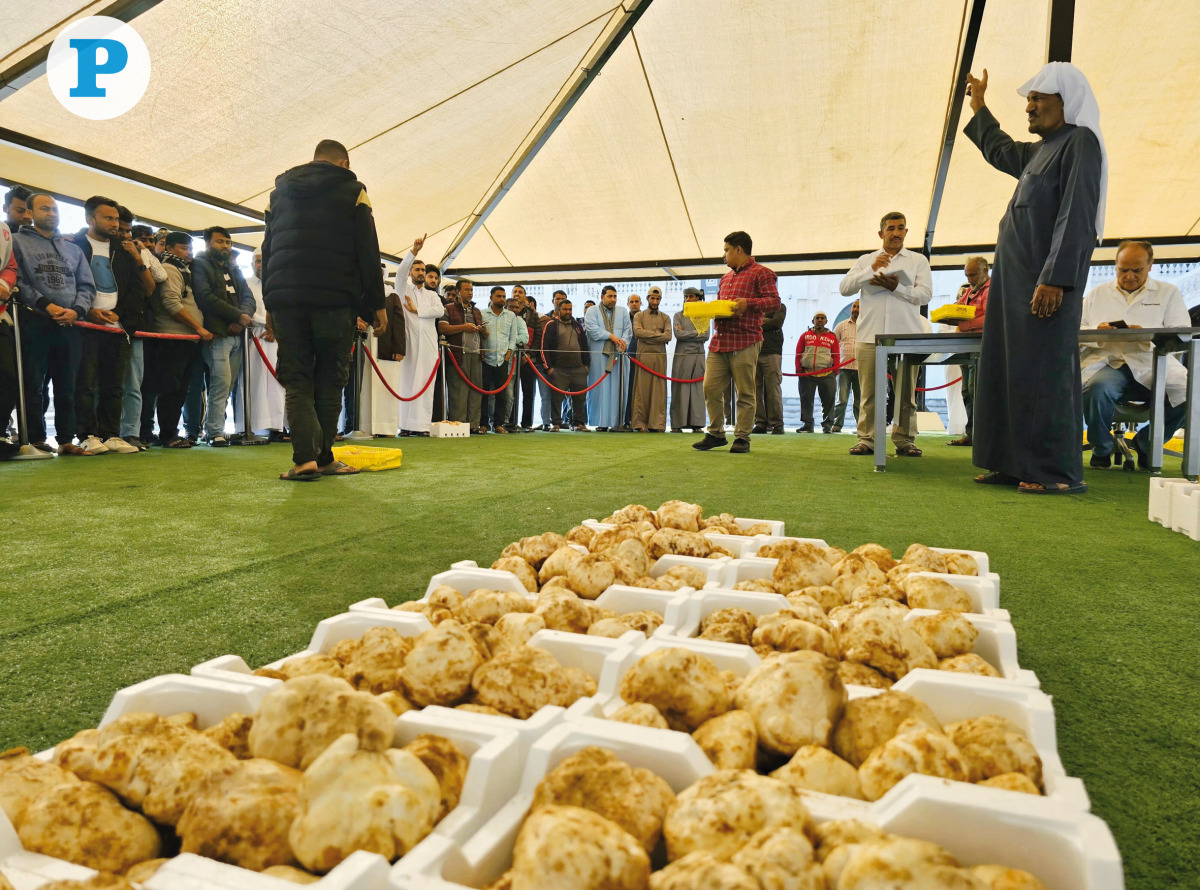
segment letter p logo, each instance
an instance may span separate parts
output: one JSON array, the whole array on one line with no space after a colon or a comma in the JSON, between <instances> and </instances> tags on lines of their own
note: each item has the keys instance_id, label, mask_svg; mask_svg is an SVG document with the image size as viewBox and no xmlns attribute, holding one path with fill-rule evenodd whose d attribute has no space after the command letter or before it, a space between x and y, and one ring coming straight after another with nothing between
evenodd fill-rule
<instances>
[{"instance_id":1,"label":"letter p logo","mask_svg":"<svg viewBox=\"0 0 1200 890\"><path fill-rule=\"evenodd\" d=\"M78 38L69 40L69 46L78 53L78 85L70 89L69 96L75 97L104 98L107 94L106 89L99 86L97 80L100 74L111 75L119 73L127 66L129 55L125 45L116 40L104 39ZM99 61L99 54L102 49L106 52L106 60L102 65Z\"/></svg>"},{"instance_id":2,"label":"letter p logo","mask_svg":"<svg viewBox=\"0 0 1200 890\"><path fill-rule=\"evenodd\" d=\"M63 28L52 43L47 60L47 77L51 90L60 103L74 115L93 120L111 119L129 111L142 98L149 84L151 67L149 53L143 40L131 26L117 19L104 16L94 16L77 20Z\"/></svg>"}]
</instances>

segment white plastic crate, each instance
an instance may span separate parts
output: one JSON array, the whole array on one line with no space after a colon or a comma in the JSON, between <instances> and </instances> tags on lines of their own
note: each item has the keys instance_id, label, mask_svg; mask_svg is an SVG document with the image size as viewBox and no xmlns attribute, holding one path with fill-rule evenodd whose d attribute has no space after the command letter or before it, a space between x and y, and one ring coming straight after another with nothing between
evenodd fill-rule
<instances>
[{"instance_id":1,"label":"white plastic crate","mask_svg":"<svg viewBox=\"0 0 1200 890\"><path fill-rule=\"evenodd\" d=\"M1178 478L1151 477L1149 481L1149 497L1148 518L1168 529L1173 529L1172 514L1173 498L1176 489L1193 487L1200 490L1200 484L1193 483L1186 479Z\"/></svg>"},{"instance_id":2,"label":"white plastic crate","mask_svg":"<svg viewBox=\"0 0 1200 890\"><path fill-rule=\"evenodd\" d=\"M999 578L991 573L986 577L923 572L913 574L938 578L967 592L971 599L974 612L996 618L1010 620L1009 612L999 608ZM761 579L772 580L777 559L762 557L746 557L741 559L726 559L714 581L710 582L709 587L730 590L743 581Z\"/></svg>"},{"instance_id":3,"label":"white plastic crate","mask_svg":"<svg viewBox=\"0 0 1200 890\"><path fill-rule=\"evenodd\" d=\"M1171 488L1171 506L1170 529L1185 534L1193 540L1200 540L1200 485L1178 485Z\"/></svg>"},{"instance_id":4,"label":"white plastic crate","mask_svg":"<svg viewBox=\"0 0 1200 890\"><path fill-rule=\"evenodd\" d=\"M936 670L917 670L894 683L893 690L909 693L927 703L943 725L975 717L998 714L1013 722L1025 732L1042 759L1046 797L1084 812L1091 806L1082 781L1067 776L1058 753L1054 713L1050 697L1039 689L977 676ZM721 670L731 670L739 676L745 677L761 660L751 647L698 639L654 637L633 652L632 658L607 664L594 701L580 702L568 711L568 720L590 717L609 717L627 703L618 694L624 674L644 656L654 651L676 647L703 654ZM848 685L847 692L851 700L880 694L885 690ZM862 807L862 802L839 798L839 806L853 810Z\"/></svg>"},{"instance_id":5,"label":"white plastic crate","mask_svg":"<svg viewBox=\"0 0 1200 890\"><path fill-rule=\"evenodd\" d=\"M787 542L795 542L808 543L823 549L829 545L824 539L816 538L803 538L773 534L771 535L758 535L748 540L753 542L745 548L744 557L756 557L760 549L765 546Z\"/></svg>"},{"instance_id":6,"label":"white plastic crate","mask_svg":"<svg viewBox=\"0 0 1200 890\"><path fill-rule=\"evenodd\" d=\"M429 430L431 438L449 438L464 439L469 437L470 433L470 425L466 423L462 423L447 421L431 423Z\"/></svg>"},{"instance_id":7,"label":"white plastic crate","mask_svg":"<svg viewBox=\"0 0 1200 890\"><path fill-rule=\"evenodd\" d=\"M1056 890L1124 890L1120 856L1108 827L1097 817L1043 798L910 775L883 799L846 814L827 804L836 800L823 795L805 796L815 823L848 816L876 824L890 834L932 841L944 847L965 867L987 863L1025 869ZM426 847L420 860L409 855L393 871L394 890L474 890L497 878L510 867L513 844L533 799L531 792L518 795L461 847L443 839ZM535 787L548 770L577 749L593 744L610 749L627 763L656 771L678 791L678 777L687 775L690 762L677 746L668 746L664 738L673 735L692 741L685 734L620 724L610 730L593 729L596 721L582 721L574 734L566 724L553 730L531 753L522 789ZM700 774L704 765L697 763L691 772Z\"/></svg>"},{"instance_id":8,"label":"white plastic crate","mask_svg":"<svg viewBox=\"0 0 1200 890\"><path fill-rule=\"evenodd\" d=\"M743 608L760 618L788 607L786 596L774 594L708 588L693 595L687 600L683 619L669 629L666 624L652 635L657 638L683 637L698 638L703 620L718 609ZM1040 686L1037 676L1031 671L1020 669L1018 662L1016 634L1009 620L973 613L963 613L963 618L976 627L979 634L971 651L980 656L1001 673L1003 681L1036 688ZM904 620L911 622L922 616L938 614L935 610L913 609L905 615Z\"/></svg>"},{"instance_id":9,"label":"white plastic crate","mask_svg":"<svg viewBox=\"0 0 1200 890\"><path fill-rule=\"evenodd\" d=\"M731 560L727 557L708 558L668 554L657 559L653 564L650 571L650 577L656 578L664 575L672 568L679 566L687 566L697 569L705 575L706 579L705 586L719 580L723 575L726 566Z\"/></svg>"}]
</instances>

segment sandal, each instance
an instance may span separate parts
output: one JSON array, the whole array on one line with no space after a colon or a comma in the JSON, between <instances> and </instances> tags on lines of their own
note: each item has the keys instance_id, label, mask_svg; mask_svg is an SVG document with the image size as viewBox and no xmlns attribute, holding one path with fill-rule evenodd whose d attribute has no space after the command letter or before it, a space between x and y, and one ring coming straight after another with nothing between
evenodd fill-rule
<instances>
[{"instance_id":1,"label":"sandal","mask_svg":"<svg viewBox=\"0 0 1200 890\"><path fill-rule=\"evenodd\" d=\"M949 446L960 446L967 447L972 446L972 442L971 438L964 435L961 438L949 441L945 444Z\"/></svg>"},{"instance_id":2,"label":"sandal","mask_svg":"<svg viewBox=\"0 0 1200 890\"><path fill-rule=\"evenodd\" d=\"M294 467L288 469L287 473L279 475L279 479L283 481L306 482L318 481L323 474L318 470L313 470L296 472Z\"/></svg>"},{"instance_id":3,"label":"sandal","mask_svg":"<svg viewBox=\"0 0 1200 890\"><path fill-rule=\"evenodd\" d=\"M360 468L353 467L340 460L335 460L332 464L318 471L322 476L342 476L355 475L361 472Z\"/></svg>"},{"instance_id":4,"label":"sandal","mask_svg":"<svg viewBox=\"0 0 1200 890\"><path fill-rule=\"evenodd\" d=\"M862 443L859 443L848 450L851 455L874 455L874 449Z\"/></svg>"},{"instance_id":5,"label":"sandal","mask_svg":"<svg viewBox=\"0 0 1200 890\"><path fill-rule=\"evenodd\" d=\"M907 457L918 458L923 456L922 450L911 444L901 446L896 446L895 456L899 457Z\"/></svg>"},{"instance_id":6,"label":"sandal","mask_svg":"<svg viewBox=\"0 0 1200 890\"><path fill-rule=\"evenodd\" d=\"M1060 488L1058 484L1024 483L1030 485L1039 485L1039 488L1032 488L1018 487L1018 493L1027 494L1045 495L1078 494L1087 493L1088 485L1084 482L1078 482L1069 485L1065 484Z\"/></svg>"},{"instance_id":7,"label":"sandal","mask_svg":"<svg viewBox=\"0 0 1200 890\"><path fill-rule=\"evenodd\" d=\"M1021 481L1015 477L999 472L990 472L974 477L973 482L988 485L999 485L1017 487Z\"/></svg>"},{"instance_id":8,"label":"sandal","mask_svg":"<svg viewBox=\"0 0 1200 890\"><path fill-rule=\"evenodd\" d=\"M193 447L191 442L184 438L175 438L165 446L169 448L184 449Z\"/></svg>"}]
</instances>

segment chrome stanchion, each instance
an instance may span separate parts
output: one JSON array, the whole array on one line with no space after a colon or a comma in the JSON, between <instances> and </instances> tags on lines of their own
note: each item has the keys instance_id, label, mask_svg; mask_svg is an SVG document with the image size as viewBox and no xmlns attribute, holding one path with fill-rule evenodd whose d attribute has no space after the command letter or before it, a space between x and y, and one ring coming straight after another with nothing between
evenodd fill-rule
<instances>
[{"instance_id":1,"label":"chrome stanchion","mask_svg":"<svg viewBox=\"0 0 1200 890\"><path fill-rule=\"evenodd\" d=\"M356 344L354 370L354 418L353 431L345 436L346 440L357 441L372 440L372 435L362 430L360 423L363 392L363 382L365 370L365 362L364 351L367 347L367 335L356 328L355 333Z\"/></svg>"},{"instance_id":2,"label":"chrome stanchion","mask_svg":"<svg viewBox=\"0 0 1200 890\"><path fill-rule=\"evenodd\" d=\"M20 327L16 299L10 299L7 305L13 323L18 392L18 436L20 448L16 453L5 459L12 460L33 460L52 459L54 455L36 448L30 444L28 436L22 352L21 348Z\"/></svg>"},{"instance_id":3,"label":"chrome stanchion","mask_svg":"<svg viewBox=\"0 0 1200 890\"><path fill-rule=\"evenodd\" d=\"M243 344L243 356L241 377L242 395L243 434L239 437L235 436L230 439L230 444L238 446L265 445L269 440L254 433L252 423L252 417L250 381L250 351L252 344L250 328L246 327L242 330Z\"/></svg>"},{"instance_id":4,"label":"chrome stanchion","mask_svg":"<svg viewBox=\"0 0 1200 890\"><path fill-rule=\"evenodd\" d=\"M625 411L628 395L626 381L626 365L629 363L620 359L627 357L627 353L617 353L616 360L620 368L619 407L619 411L616 425L609 428L609 432L627 432L624 426Z\"/></svg>"}]
</instances>

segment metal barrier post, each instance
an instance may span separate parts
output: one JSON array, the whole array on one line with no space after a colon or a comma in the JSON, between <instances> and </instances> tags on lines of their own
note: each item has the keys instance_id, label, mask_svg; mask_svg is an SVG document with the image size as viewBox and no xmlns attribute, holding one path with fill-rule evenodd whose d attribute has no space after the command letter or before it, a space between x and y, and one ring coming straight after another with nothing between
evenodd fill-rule
<instances>
[{"instance_id":1,"label":"metal barrier post","mask_svg":"<svg viewBox=\"0 0 1200 890\"><path fill-rule=\"evenodd\" d=\"M230 438L230 444L239 446L264 445L268 443L268 439L260 436L253 432L250 384L250 351L252 344L250 329L247 327L242 330L243 344L243 357L241 378L242 396L243 434L239 437Z\"/></svg>"},{"instance_id":2,"label":"metal barrier post","mask_svg":"<svg viewBox=\"0 0 1200 890\"><path fill-rule=\"evenodd\" d=\"M34 460L51 459L55 455L39 450L30 444L28 434L22 354L17 302L10 298L8 309L14 328L15 357L16 361L18 390L18 427L19 451L7 459L12 460Z\"/></svg>"},{"instance_id":3,"label":"metal barrier post","mask_svg":"<svg viewBox=\"0 0 1200 890\"><path fill-rule=\"evenodd\" d=\"M360 423L365 360L363 351L367 348L367 336L356 328L355 335L356 345L354 369L354 416L353 431L344 438L354 441L369 440L373 438L371 434L362 431Z\"/></svg>"}]
</instances>

